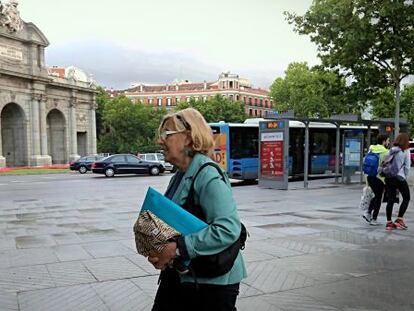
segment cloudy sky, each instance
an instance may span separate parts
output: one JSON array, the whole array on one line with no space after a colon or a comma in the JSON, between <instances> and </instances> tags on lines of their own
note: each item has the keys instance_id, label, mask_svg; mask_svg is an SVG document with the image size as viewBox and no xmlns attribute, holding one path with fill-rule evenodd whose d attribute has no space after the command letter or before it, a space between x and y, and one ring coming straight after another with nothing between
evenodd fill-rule
<instances>
[{"instance_id":1,"label":"cloudy sky","mask_svg":"<svg viewBox=\"0 0 414 311\"><path fill-rule=\"evenodd\" d=\"M215 81L221 71L230 71L248 79L258 87L268 87L276 77L281 76L289 63L295 61L306 61L312 65L317 63L316 48L306 36L299 36L285 20L283 15L284 11L304 13L313 0L130 0L20 0L19 9L24 20L36 24L49 40L50 44L46 51L46 61L48 65L70 66L74 65L92 74L99 83L105 87L125 88L136 82L153 83L170 83L176 79L188 79L192 81Z\"/></svg>"}]
</instances>

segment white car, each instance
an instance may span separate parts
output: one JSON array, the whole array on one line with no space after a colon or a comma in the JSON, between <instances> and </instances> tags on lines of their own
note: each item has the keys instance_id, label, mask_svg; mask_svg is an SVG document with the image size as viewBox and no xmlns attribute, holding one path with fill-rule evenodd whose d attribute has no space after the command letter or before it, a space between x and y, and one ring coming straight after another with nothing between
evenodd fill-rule
<instances>
[{"instance_id":1,"label":"white car","mask_svg":"<svg viewBox=\"0 0 414 311\"><path fill-rule=\"evenodd\" d=\"M150 162L152 162L159 163L163 165L166 171L175 172L176 169L175 168L171 163L165 161L164 155L160 153L146 153L144 154L138 154L138 158L139 157L143 160Z\"/></svg>"}]
</instances>

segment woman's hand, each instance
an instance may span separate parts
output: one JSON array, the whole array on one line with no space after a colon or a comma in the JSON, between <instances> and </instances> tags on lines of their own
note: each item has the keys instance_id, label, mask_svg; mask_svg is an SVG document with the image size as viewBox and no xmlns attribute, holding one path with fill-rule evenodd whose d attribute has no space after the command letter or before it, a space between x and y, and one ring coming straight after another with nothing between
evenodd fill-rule
<instances>
[{"instance_id":1,"label":"woman's hand","mask_svg":"<svg viewBox=\"0 0 414 311\"><path fill-rule=\"evenodd\" d=\"M166 246L161 252L157 253L155 252L150 254L149 258L148 256L148 261L157 269L164 270L168 265L176 256L176 252L177 246L176 242L171 242L166 245Z\"/></svg>"}]
</instances>

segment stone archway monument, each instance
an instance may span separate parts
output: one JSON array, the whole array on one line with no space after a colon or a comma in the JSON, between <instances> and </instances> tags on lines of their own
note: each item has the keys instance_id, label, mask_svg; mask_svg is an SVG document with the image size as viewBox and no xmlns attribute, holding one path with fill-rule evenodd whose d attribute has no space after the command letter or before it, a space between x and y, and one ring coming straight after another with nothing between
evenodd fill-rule
<instances>
[{"instance_id":1,"label":"stone archway monument","mask_svg":"<svg viewBox=\"0 0 414 311\"><path fill-rule=\"evenodd\" d=\"M48 40L38 28L32 23L24 22L20 17L17 0L10 0L6 3L0 0L0 167L9 166L40 166L54 164L63 164L87 154L96 154L96 137L95 110L96 84L85 74L72 66L68 73L61 76L50 74L45 64L45 49L49 44ZM78 137L82 137L82 143L78 142Z\"/></svg>"}]
</instances>

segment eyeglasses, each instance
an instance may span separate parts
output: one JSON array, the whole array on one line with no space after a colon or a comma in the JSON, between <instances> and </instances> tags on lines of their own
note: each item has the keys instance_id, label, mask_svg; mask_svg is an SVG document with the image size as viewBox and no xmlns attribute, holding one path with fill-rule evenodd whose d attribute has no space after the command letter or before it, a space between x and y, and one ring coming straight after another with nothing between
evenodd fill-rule
<instances>
[{"instance_id":1,"label":"eyeglasses","mask_svg":"<svg viewBox=\"0 0 414 311\"><path fill-rule=\"evenodd\" d=\"M185 128L185 129L190 130L191 130L191 126L190 125L180 114L176 114L176 118L180 121Z\"/></svg>"},{"instance_id":2,"label":"eyeglasses","mask_svg":"<svg viewBox=\"0 0 414 311\"><path fill-rule=\"evenodd\" d=\"M160 132L159 137L163 140L165 140L168 136L178 133L184 132L186 130L180 130L176 131L170 130L165 130Z\"/></svg>"}]
</instances>

